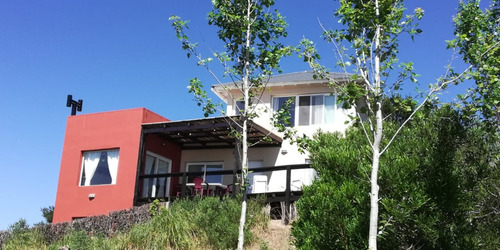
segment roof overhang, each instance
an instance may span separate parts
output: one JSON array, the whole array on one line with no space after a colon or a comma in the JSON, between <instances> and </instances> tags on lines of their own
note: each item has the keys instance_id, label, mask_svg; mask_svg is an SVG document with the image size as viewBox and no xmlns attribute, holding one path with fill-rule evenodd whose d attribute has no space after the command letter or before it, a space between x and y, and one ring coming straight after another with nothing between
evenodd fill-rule
<instances>
[{"instance_id":1,"label":"roof overhang","mask_svg":"<svg viewBox=\"0 0 500 250\"><path fill-rule=\"evenodd\" d=\"M154 134L164 139L179 145L183 149L202 149L225 148L234 148L237 142L237 131L241 131L241 122L238 116L224 117L220 117L189 120L142 124L143 134ZM261 126L253 122L249 122L248 129L248 142L254 147L277 147L281 146L282 138Z\"/></svg>"}]
</instances>

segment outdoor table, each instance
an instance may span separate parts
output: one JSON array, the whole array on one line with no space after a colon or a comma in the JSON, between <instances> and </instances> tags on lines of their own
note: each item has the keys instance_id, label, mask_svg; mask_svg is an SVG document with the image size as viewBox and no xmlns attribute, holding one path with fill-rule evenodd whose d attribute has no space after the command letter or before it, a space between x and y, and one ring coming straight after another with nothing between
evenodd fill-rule
<instances>
[{"instance_id":1,"label":"outdoor table","mask_svg":"<svg viewBox=\"0 0 500 250\"><path fill-rule=\"evenodd\" d=\"M225 192L227 187L228 186L221 183L208 183L209 191L210 189L209 195L221 195L225 194ZM187 187L192 191L193 191L195 183L186 183L186 187ZM206 190L206 187L207 183L203 183L201 184L204 190Z\"/></svg>"}]
</instances>

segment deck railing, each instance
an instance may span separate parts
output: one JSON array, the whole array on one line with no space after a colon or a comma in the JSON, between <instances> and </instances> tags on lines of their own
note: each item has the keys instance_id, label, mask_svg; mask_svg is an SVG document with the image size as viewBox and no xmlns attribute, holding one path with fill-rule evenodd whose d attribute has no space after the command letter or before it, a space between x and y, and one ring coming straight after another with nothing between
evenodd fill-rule
<instances>
[{"instance_id":1,"label":"deck railing","mask_svg":"<svg viewBox=\"0 0 500 250\"><path fill-rule=\"evenodd\" d=\"M188 177L204 176L211 175L220 175L225 176L229 175L233 176L232 195L234 197L240 187L234 184L238 182L238 175L241 175L241 170L215 170L217 171L197 172L180 172L156 174L143 174L139 175L136 185L135 204L150 202L155 199L163 199L168 200L173 196L182 198L186 197L187 189ZM291 182L292 170L301 169L306 169L310 168L310 164L297 164L293 165L289 165L253 168L249 168L249 172L256 173L279 171L286 170L286 177L285 190L278 192L270 192L262 193L267 195L269 201L277 201L284 202L286 208L290 208L292 200L292 195L294 195L293 200L297 200L300 195L301 191L296 191L292 192L291 187ZM141 195L142 188L141 185L146 180L153 182L158 182L160 180L164 182L162 186L166 187L169 179L175 183L180 183L180 192L177 185L177 190L173 189L174 196L170 190L170 194L165 194L162 198L156 195L152 195L145 197ZM285 224L287 222L288 214L285 214ZM180 195L176 195L178 191ZM243 195L247 195L245 191ZM285 213L290 209L286 209Z\"/></svg>"}]
</instances>

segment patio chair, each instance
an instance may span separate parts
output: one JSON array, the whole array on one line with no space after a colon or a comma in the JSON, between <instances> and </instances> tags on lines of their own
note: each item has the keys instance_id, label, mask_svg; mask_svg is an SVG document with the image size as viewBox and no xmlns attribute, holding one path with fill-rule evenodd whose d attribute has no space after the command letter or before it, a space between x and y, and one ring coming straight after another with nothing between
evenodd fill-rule
<instances>
[{"instance_id":1,"label":"patio chair","mask_svg":"<svg viewBox=\"0 0 500 250\"><path fill-rule=\"evenodd\" d=\"M226 197L227 196L231 194L232 194L232 188L233 184L228 184L230 185L227 185L225 193Z\"/></svg>"},{"instance_id":2,"label":"patio chair","mask_svg":"<svg viewBox=\"0 0 500 250\"><path fill-rule=\"evenodd\" d=\"M204 182L202 178L200 177L195 177L193 180L194 185L193 192L193 196L194 196L199 192L202 197L204 194L203 186L202 183ZM206 188L206 195L209 195L209 187L208 183L205 182Z\"/></svg>"}]
</instances>

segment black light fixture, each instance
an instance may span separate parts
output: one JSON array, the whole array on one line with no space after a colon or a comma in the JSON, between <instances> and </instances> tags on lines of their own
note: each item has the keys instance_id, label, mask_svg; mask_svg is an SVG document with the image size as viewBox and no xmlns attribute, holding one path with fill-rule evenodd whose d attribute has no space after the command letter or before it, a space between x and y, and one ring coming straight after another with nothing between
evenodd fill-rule
<instances>
[{"instance_id":1,"label":"black light fixture","mask_svg":"<svg viewBox=\"0 0 500 250\"><path fill-rule=\"evenodd\" d=\"M67 97L67 101L66 106L72 108L71 112L71 116L77 115L76 114L77 111L80 112L82 111L83 100L81 99L80 99L77 101L76 101L72 99L72 95L68 95Z\"/></svg>"}]
</instances>

